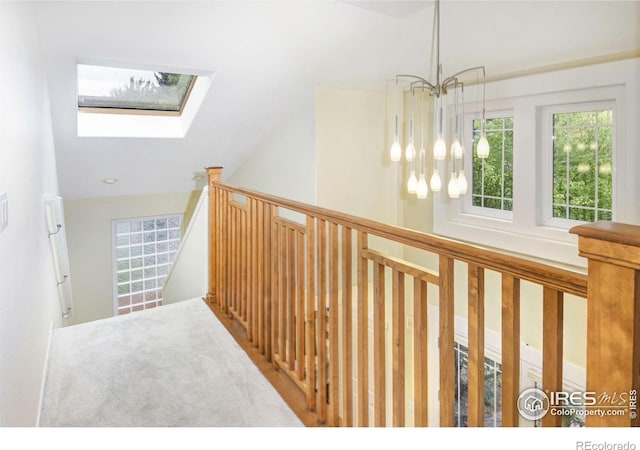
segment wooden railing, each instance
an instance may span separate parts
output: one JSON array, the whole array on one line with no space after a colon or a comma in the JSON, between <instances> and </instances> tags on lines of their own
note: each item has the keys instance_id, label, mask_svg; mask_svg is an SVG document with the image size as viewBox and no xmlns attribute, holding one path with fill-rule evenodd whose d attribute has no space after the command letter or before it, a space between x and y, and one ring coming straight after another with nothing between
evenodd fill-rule
<instances>
[{"instance_id":1,"label":"wooden railing","mask_svg":"<svg viewBox=\"0 0 640 450\"><path fill-rule=\"evenodd\" d=\"M454 426L454 261L466 262L468 269L468 425L482 427L484 414L485 269L502 275L502 403L502 426L518 426L517 400L520 393L520 283L522 279L543 286L543 364L542 385L546 391L563 391L563 309L565 293L588 299L587 390L614 393L638 389L640 362L638 335L640 315L640 243L637 226L600 232L600 225L576 227L582 255L589 258L590 277L560 268L445 239L235 187L220 183L221 168L209 168L210 202L210 274L209 303L241 323L250 342L274 368L287 375L305 395L307 408L316 412L319 422L332 426L405 426L407 398L413 402L413 425L428 426L428 285L438 286L439 356L439 426ZM436 272L369 248L370 236L437 254L439 268ZM638 422L628 417L589 418L587 424L627 426ZM410 310L413 317L411 355L405 340L405 311ZM544 426L560 426L560 417L547 414L542 421ZM294 221L280 216L283 211L292 211L301 216ZM622 276L620 288L602 288ZM369 390L373 389L373 416L369 417ZM407 357L413 359L412 374L405 371ZM608 240L616 241L618 252L603 244ZM369 322L372 315L371 352ZM391 344L388 352L387 323ZM386 367L392 367L389 380Z\"/></svg>"}]
</instances>

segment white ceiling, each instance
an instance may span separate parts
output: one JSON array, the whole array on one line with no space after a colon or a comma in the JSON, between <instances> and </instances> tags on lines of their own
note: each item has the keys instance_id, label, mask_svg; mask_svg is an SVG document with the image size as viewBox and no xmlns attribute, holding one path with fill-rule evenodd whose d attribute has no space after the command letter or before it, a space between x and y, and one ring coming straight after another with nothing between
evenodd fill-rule
<instances>
[{"instance_id":1,"label":"white ceiling","mask_svg":"<svg viewBox=\"0 0 640 450\"><path fill-rule=\"evenodd\" d=\"M427 74L432 58L432 2L339 2L315 1L201 2L44 2L38 4L39 26L45 68L48 76L61 195L68 198L137 194L191 190L193 186L192 174L209 165L222 165L229 176L301 101L310 101L316 86L374 89L384 89L385 80L400 72ZM442 9L442 63L446 75L466 67L485 64L489 76L576 59L640 48L640 1L611 2L475 2L443 2ZM154 64L161 66L217 72L215 81L185 139L83 138L76 137L76 63L79 58L119 63ZM118 178L116 185L101 184L103 178Z\"/></svg>"}]
</instances>

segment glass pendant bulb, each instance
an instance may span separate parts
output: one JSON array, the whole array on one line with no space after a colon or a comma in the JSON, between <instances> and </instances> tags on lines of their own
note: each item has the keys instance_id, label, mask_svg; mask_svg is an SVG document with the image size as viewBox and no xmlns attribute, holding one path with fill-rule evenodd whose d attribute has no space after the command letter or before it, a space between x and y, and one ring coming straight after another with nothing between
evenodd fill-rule
<instances>
[{"instance_id":1,"label":"glass pendant bulb","mask_svg":"<svg viewBox=\"0 0 640 450\"><path fill-rule=\"evenodd\" d=\"M415 147L412 141L407 145L405 152L405 157L406 161L410 162L414 160L415 159L416 151Z\"/></svg>"},{"instance_id":2,"label":"glass pendant bulb","mask_svg":"<svg viewBox=\"0 0 640 450\"><path fill-rule=\"evenodd\" d=\"M459 187L455 173L452 173L448 184L448 193L450 198L458 198L460 193L459 188Z\"/></svg>"},{"instance_id":3,"label":"glass pendant bulb","mask_svg":"<svg viewBox=\"0 0 640 450\"><path fill-rule=\"evenodd\" d=\"M465 175L463 170L460 170L459 173L457 180L459 189L459 193L462 195L466 194L468 189L468 183Z\"/></svg>"},{"instance_id":4,"label":"glass pendant bulb","mask_svg":"<svg viewBox=\"0 0 640 450\"><path fill-rule=\"evenodd\" d=\"M434 145L433 152L433 156L435 160L444 160L446 156L446 145L444 139L440 136L439 136Z\"/></svg>"},{"instance_id":5,"label":"glass pendant bulb","mask_svg":"<svg viewBox=\"0 0 640 450\"><path fill-rule=\"evenodd\" d=\"M463 155L463 150L462 146L460 142L457 138L455 138L452 144L451 149L451 154L453 158L458 159L462 159Z\"/></svg>"},{"instance_id":6,"label":"glass pendant bulb","mask_svg":"<svg viewBox=\"0 0 640 450\"><path fill-rule=\"evenodd\" d=\"M397 137L396 137L390 149L390 157L391 161L396 162L400 161L401 159L402 154L402 150Z\"/></svg>"},{"instance_id":7,"label":"glass pendant bulb","mask_svg":"<svg viewBox=\"0 0 640 450\"><path fill-rule=\"evenodd\" d=\"M415 194L417 190L418 185L418 181L416 177L415 172L416 171L412 170L411 169L409 178L407 184L407 189L408 193L413 194Z\"/></svg>"},{"instance_id":8,"label":"glass pendant bulb","mask_svg":"<svg viewBox=\"0 0 640 450\"><path fill-rule=\"evenodd\" d=\"M489 144L485 134L483 133L481 136L480 140L478 142L476 150L477 150L477 154L478 158L484 159L488 157L490 148L489 149Z\"/></svg>"},{"instance_id":9,"label":"glass pendant bulb","mask_svg":"<svg viewBox=\"0 0 640 450\"><path fill-rule=\"evenodd\" d=\"M427 183L425 179L425 174L421 172L420 177L417 186L416 194L418 199L426 199L428 195L428 190Z\"/></svg>"},{"instance_id":10,"label":"glass pendant bulb","mask_svg":"<svg viewBox=\"0 0 640 450\"><path fill-rule=\"evenodd\" d=\"M441 189L441 179L440 177L437 169L434 169L430 182L431 190L434 192L439 192Z\"/></svg>"}]
</instances>

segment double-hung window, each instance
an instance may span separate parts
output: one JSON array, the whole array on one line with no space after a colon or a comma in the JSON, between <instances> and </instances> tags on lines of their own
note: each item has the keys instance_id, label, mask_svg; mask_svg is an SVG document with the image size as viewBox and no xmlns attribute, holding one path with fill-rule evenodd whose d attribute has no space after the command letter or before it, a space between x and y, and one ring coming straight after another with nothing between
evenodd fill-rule
<instances>
[{"instance_id":1,"label":"double-hung window","mask_svg":"<svg viewBox=\"0 0 640 450\"><path fill-rule=\"evenodd\" d=\"M470 201L477 214L489 214L498 217L510 218L513 207L513 116L508 111L503 113L493 114L486 120L486 135L492 150L487 158L479 158L473 154L472 194ZM473 129L472 148L475 148L481 134L481 118L471 119ZM498 213L502 211L507 213Z\"/></svg>"},{"instance_id":2,"label":"double-hung window","mask_svg":"<svg viewBox=\"0 0 640 450\"><path fill-rule=\"evenodd\" d=\"M580 221L591 222L599 220L613 220L613 160L615 152L614 126L615 122L614 113L615 104L611 102L603 102L598 104L588 104L584 106L572 105L545 108L543 118L552 129L551 134L552 142L550 143L552 155L552 202L546 202L546 215L550 217L547 224L568 225L567 221Z\"/></svg>"}]
</instances>

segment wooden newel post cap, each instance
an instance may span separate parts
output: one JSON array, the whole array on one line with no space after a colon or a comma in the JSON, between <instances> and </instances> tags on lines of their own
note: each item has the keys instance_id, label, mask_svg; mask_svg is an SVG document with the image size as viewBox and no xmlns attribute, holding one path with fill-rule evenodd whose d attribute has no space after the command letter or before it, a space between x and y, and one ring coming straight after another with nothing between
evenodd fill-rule
<instances>
[{"instance_id":1,"label":"wooden newel post cap","mask_svg":"<svg viewBox=\"0 0 640 450\"><path fill-rule=\"evenodd\" d=\"M640 270L640 226L606 221L597 222L573 227L569 232L579 236L578 247L580 256L590 259L603 261Z\"/></svg>"},{"instance_id":2,"label":"wooden newel post cap","mask_svg":"<svg viewBox=\"0 0 640 450\"><path fill-rule=\"evenodd\" d=\"M220 177L222 173L223 169L223 167L217 166L215 167L207 167L206 170L207 174L209 178L209 181L220 181Z\"/></svg>"}]
</instances>

